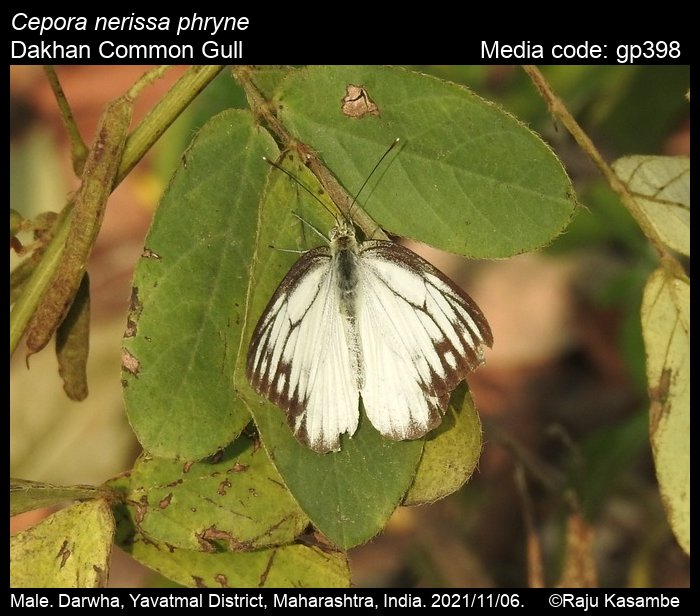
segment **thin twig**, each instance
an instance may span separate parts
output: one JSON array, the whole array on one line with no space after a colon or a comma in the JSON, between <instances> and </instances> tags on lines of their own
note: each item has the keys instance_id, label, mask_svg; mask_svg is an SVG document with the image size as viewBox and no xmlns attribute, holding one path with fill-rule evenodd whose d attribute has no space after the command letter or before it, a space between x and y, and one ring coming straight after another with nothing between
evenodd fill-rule
<instances>
[{"instance_id":1,"label":"thin twig","mask_svg":"<svg viewBox=\"0 0 700 616\"><path fill-rule=\"evenodd\" d=\"M80 133L71 109L53 66L46 64L43 68L57 102L65 129L69 137L71 145L71 157L74 171L77 176L81 175L84 163L88 154L88 149Z\"/></svg>"},{"instance_id":2,"label":"thin twig","mask_svg":"<svg viewBox=\"0 0 700 616\"><path fill-rule=\"evenodd\" d=\"M534 588L541 588L545 587L544 577L543 556L540 540L536 530L533 511L533 507L528 488L524 467L519 461L515 461L515 481L518 493L520 497L522 505L523 517L526 532L528 580L529 587Z\"/></svg>"},{"instance_id":3,"label":"thin twig","mask_svg":"<svg viewBox=\"0 0 700 616\"><path fill-rule=\"evenodd\" d=\"M553 115L569 132L581 148L597 167L614 192L618 194L623 204L631 214L659 255L663 266L675 276L684 277L682 267L664 243L656 230L625 184L621 181L603 158L592 141L576 121L563 102L554 92L538 68L533 65L522 65L523 69L529 76Z\"/></svg>"},{"instance_id":4,"label":"thin twig","mask_svg":"<svg viewBox=\"0 0 700 616\"><path fill-rule=\"evenodd\" d=\"M143 74L132 86L127 92L128 98L133 99L137 98L141 91L146 87L158 79L160 79L170 67L169 65L161 65Z\"/></svg>"}]
</instances>

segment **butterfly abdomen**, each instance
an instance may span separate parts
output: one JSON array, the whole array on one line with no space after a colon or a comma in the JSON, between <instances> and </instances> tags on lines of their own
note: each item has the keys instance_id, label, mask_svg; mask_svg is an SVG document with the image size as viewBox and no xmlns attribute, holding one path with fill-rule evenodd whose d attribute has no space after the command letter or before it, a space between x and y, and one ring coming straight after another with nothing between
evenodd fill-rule
<instances>
[{"instance_id":1,"label":"butterfly abdomen","mask_svg":"<svg viewBox=\"0 0 700 616\"><path fill-rule=\"evenodd\" d=\"M345 336L356 387L358 391L362 388L364 381L364 373L360 355L360 347L358 338L356 321L357 311L357 294L359 286L359 260L357 243L354 236L341 236L332 241L331 247L333 275L336 282L336 291L338 295L338 309L343 318Z\"/></svg>"}]
</instances>

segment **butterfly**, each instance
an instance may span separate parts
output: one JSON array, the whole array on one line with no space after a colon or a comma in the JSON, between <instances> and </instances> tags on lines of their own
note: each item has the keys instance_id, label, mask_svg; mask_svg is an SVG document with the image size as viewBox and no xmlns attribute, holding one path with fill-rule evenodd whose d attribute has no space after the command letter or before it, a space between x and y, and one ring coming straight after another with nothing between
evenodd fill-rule
<instances>
[{"instance_id":1,"label":"butterfly","mask_svg":"<svg viewBox=\"0 0 700 616\"><path fill-rule=\"evenodd\" d=\"M352 222L340 218L329 234L329 244L305 252L291 268L273 295L253 331L247 358L246 375L254 389L284 411L295 437L319 454L339 450L341 434L353 435L358 427L360 397L369 421L384 437L394 440L418 439L439 425L453 389L483 362L483 346L492 347L493 339L489 325L476 303L443 273L409 249L391 241L377 240L358 241Z\"/></svg>"}]
</instances>

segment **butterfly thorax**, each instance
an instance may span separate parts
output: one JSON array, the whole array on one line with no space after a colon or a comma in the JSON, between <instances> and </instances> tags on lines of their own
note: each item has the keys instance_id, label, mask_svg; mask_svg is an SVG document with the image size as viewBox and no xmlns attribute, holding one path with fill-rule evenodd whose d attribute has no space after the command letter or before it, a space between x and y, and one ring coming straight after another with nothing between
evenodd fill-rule
<instances>
[{"instance_id":1,"label":"butterfly thorax","mask_svg":"<svg viewBox=\"0 0 700 616\"><path fill-rule=\"evenodd\" d=\"M330 237L331 242L330 246L334 272L337 282L337 288L339 295L339 305L342 314L350 319L354 319L356 311L355 307L356 291L358 280L358 245L353 228L348 223L342 222L331 230Z\"/></svg>"}]
</instances>

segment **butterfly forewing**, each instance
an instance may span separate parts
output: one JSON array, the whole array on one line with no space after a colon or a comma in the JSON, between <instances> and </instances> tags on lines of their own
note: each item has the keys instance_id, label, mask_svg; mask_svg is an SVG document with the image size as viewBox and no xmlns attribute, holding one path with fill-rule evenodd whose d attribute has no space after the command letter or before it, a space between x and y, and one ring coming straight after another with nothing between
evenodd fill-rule
<instances>
[{"instance_id":1,"label":"butterfly forewing","mask_svg":"<svg viewBox=\"0 0 700 616\"><path fill-rule=\"evenodd\" d=\"M291 269L274 294L253 333L247 360L247 377L255 389L285 411L289 424L297 438L319 453L340 449L339 436L344 433L354 434L358 423L358 404L359 394L347 339L346 324L339 315L338 294L334 291L337 284L329 250L323 246L304 254Z\"/></svg>"},{"instance_id":2,"label":"butterfly forewing","mask_svg":"<svg viewBox=\"0 0 700 616\"><path fill-rule=\"evenodd\" d=\"M364 382L361 392L364 408L372 424L386 437L399 440L418 438L439 424L451 392L462 379L482 362L481 345L492 345L491 331L479 308L464 292L438 270L410 250L390 242L366 242L361 245L358 299L358 328L364 371Z\"/></svg>"}]
</instances>

